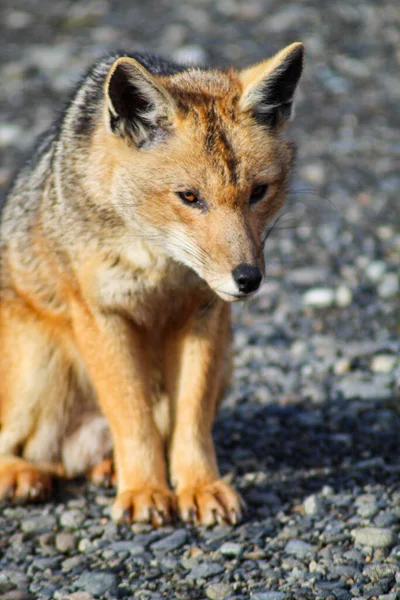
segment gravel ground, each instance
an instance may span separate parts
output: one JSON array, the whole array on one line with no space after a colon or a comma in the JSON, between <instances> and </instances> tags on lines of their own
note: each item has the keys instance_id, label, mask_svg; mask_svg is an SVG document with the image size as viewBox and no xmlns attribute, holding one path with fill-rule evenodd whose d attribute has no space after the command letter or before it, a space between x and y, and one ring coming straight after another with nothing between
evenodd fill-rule
<instances>
[{"instance_id":1,"label":"gravel ground","mask_svg":"<svg viewBox=\"0 0 400 600\"><path fill-rule=\"evenodd\" d=\"M399 193L400 7L395 0L350 1L208 0L147 2L131 1L1 0L0 184L4 192L14 169L38 133L48 125L83 68L107 48L136 46L211 64L249 64L298 39L306 42L307 65L290 134L299 147L297 168L286 211L273 230L267 242L268 281L256 299L236 309L236 372L234 381L214 429L222 472L238 487L250 507L246 522L235 528L190 529L179 525L155 531L146 526L116 527L108 518L113 491L98 489L81 480L59 486L54 502L34 507L7 507L0 509L0 600L122 598L158 599L350 600L354 598L393 600L400 597L400 418L399 399L400 377L399 308L400 222Z\"/></svg>"}]
</instances>

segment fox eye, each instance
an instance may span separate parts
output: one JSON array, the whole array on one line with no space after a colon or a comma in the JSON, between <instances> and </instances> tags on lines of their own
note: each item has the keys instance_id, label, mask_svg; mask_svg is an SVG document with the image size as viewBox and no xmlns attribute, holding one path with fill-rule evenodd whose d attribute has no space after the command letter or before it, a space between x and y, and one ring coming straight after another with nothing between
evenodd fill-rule
<instances>
[{"instance_id":1,"label":"fox eye","mask_svg":"<svg viewBox=\"0 0 400 600\"><path fill-rule=\"evenodd\" d=\"M201 200L200 199L194 192L190 191L184 191L182 192L177 192L177 194L184 203L186 204L199 206L201 204Z\"/></svg>"},{"instance_id":2,"label":"fox eye","mask_svg":"<svg viewBox=\"0 0 400 600\"><path fill-rule=\"evenodd\" d=\"M259 201L265 196L268 189L268 185L266 184L258 184L253 187L250 198L250 205L256 204Z\"/></svg>"}]
</instances>

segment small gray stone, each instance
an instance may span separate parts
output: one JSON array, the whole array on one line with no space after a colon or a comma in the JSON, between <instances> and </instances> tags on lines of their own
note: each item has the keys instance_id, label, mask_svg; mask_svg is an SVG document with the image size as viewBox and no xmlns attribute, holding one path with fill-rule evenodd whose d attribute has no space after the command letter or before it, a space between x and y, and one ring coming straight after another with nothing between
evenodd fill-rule
<instances>
[{"instance_id":1,"label":"small gray stone","mask_svg":"<svg viewBox=\"0 0 400 600\"><path fill-rule=\"evenodd\" d=\"M381 298L388 299L393 297L398 294L400 290L399 279L398 275L395 273L388 273L383 276L381 283L378 288L378 293Z\"/></svg>"},{"instance_id":2,"label":"small gray stone","mask_svg":"<svg viewBox=\"0 0 400 600\"><path fill-rule=\"evenodd\" d=\"M82 524L85 519L85 515L79 510L75 509L71 509L63 512L60 518L60 522L61 526L66 528L73 529L78 529Z\"/></svg>"},{"instance_id":3,"label":"small gray stone","mask_svg":"<svg viewBox=\"0 0 400 600\"><path fill-rule=\"evenodd\" d=\"M113 542L109 545L109 548L118 554L124 553L126 552L132 555L139 555L145 553L145 547L139 544L137 544L133 541L119 541Z\"/></svg>"},{"instance_id":4,"label":"small gray stone","mask_svg":"<svg viewBox=\"0 0 400 600\"><path fill-rule=\"evenodd\" d=\"M357 507L357 512L361 517L366 518L370 518L376 515L379 509L378 505L376 501L370 501L372 502L368 502L362 503Z\"/></svg>"},{"instance_id":5,"label":"small gray stone","mask_svg":"<svg viewBox=\"0 0 400 600\"><path fill-rule=\"evenodd\" d=\"M232 595L232 589L230 585L226 583L220 582L222 583L215 583L208 586L205 590L207 598L211 600L223 600L228 597Z\"/></svg>"},{"instance_id":6,"label":"small gray stone","mask_svg":"<svg viewBox=\"0 0 400 600\"><path fill-rule=\"evenodd\" d=\"M30 593L26 591L18 590L12 590L0 595L0 600L34 600L34 596Z\"/></svg>"},{"instance_id":7,"label":"small gray stone","mask_svg":"<svg viewBox=\"0 0 400 600\"><path fill-rule=\"evenodd\" d=\"M306 555L311 553L313 549L311 545L308 543L298 539L293 539L288 542L285 547L285 553L293 555L300 559L304 558Z\"/></svg>"},{"instance_id":8,"label":"small gray stone","mask_svg":"<svg viewBox=\"0 0 400 600\"><path fill-rule=\"evenodd\" d=\"M396 538L395 534L388 528L366 527L352 530L351 534L354 539L356 544L371 546L377 548L383 548L392 546L395 544Z\"/></svg>"},{"instance_id":9,"label":"small gray stone","mask_svg":"<svg viewBox=\"0 0 400 600\"><path fill-rule=\"evenodd\" d=\"M365 273L368 278L375 283L379 282L381 280L387 269L387 266L385 262L376 260L368 264L365 269Z\"/></svg>"},{"instance_id":10,"label":"small gray stone","mask_svg":"<svg viewBox=\"0 0 400 600\"><path fill-rule=\"evenodd\" d=\"M61 567L63 571L68 572L85 563L85 558L80 555L75 555L63 561Z\"/></svg>"},{"instance_id":11,"label":"small gray stone","mask_svg":"<svg viewBox=\"0 0 400 600\"><path fill-rule=\"evenodd\" d=\"M313 494L306 498L303 505L304 506L305 514L309 516L314 516L319 515L324 512L324 505L321 499L317 495Z\"/></svg>"},{"instance_id":12,"label":"small gray stone","mask_svg":"<svg viewBox=\"0 0 400 600\"><path fill-rule=\"evenodd\" d=\"M365 567L363 571L363 575L367 576L371 581L375 582L380 580L385 577L394 576L400 572L400 566L396 564L374 563L376 564L370 564Z\"/></svg>"},{"instance_id":13,"label":"small gray stone","mask_svg":"<svg viewBox=\"0 0 400 600\"><path fill-rule=\"evenodd\" d=\"M232 542L225 542L219 549L219 551L222 555L230 557L238 557L242 555L243 551L243 546L240 544Z\"/></svg>"},{"instance_id":14,"label":"small gray stone","mask_svg":"<svg viewBox=\"0 0 400 600\"><path fill-rule=\"evenodd\" d=\"M55 538L55 546L59 552L64 553L68 553L76 548L76 539L73 534L69 533L58 533Z\"/></svg>"},{"instance_id":15,"label":"small gray stone","mask_svg":"<svg viewBox=\"0 0 400 600\"><path fill-rule=\"evenodd\" d=\"M323 283L328 279L329 273L327 269L322 267L302 267L291 271L288 273L287 278L290 282L296 285L301 286L308 287Z\"/></svg>"},{"instance_id":16,"label":"small gray stone","mask_svg":"<svg viewBox=\"0 0 400 600\"><path fill-rule=\"evenodd\" d=\"M33 533L37 534L47 532L51 530L56 524L56 518L51 515L43 515L24 520L21 524L21 528L23 532L28 533Z\"/></svg>"},{"instance_id":17,"label":"small gray stone","mask_svg":"<svg viewBox=\"0 0 400 600\"><path fill-rule=\"evenodd\" d=\"M181 547L187 542L188 536L187 532L183 529L179 529L166 537L159 540L151 544L151 549L154 551L158 551L167 552L175 550Z\"/></svg>"},{"instance_id":18,"label":"small gray stone","mask_svg":"<svg viewBox=\"0 0 400 600\"><path fill-rule=\"evenodd\" d=\"M81 588L97 597L103 596L108 592L110 592L116 588L117 584L117 579L114 574L105 572L90 572L86 571L80 575L74 584L77 588Z\"/></svg>"},{"instance_id":19,"label":"small gray stone","mask_svg":"<svg viewBox=\"0 0 400 600\"><path fill-rule=\"evenodd\" d=\"M397 524L399 520L399 516L394 512L390 511L385 511L376 516L374 522L377 527L381 527L385 528L392 527Z\"/></svg>"},{"instance_id":20,"label":"small gray stone","mask_svg":"<svg viewBox=\"0 0 400 600\"><path fill-rule=\"evenodd\" d=\"M273 591L269 591L267 592L256 592L251 595L251 599L254 600L285 600L285 598L287 598L286 594L282 592Z\"/></svg>"},{"instance_id":21,"label":"small gray stone","mask_svg":"<svg viewBox=\"0 0 400 600\"><path fill-rule=\"evenodd\" d=\"M198 565L193 568L187 577L192 580L201 579L206 579L213 576L218 574L224 571L223 566L218 563L209 563L205 562Z\"/></svg>"},{"instance_id":22,"label":"small gray stone","mask_svg":"<svg viewBox=\"0 0 400 600\"><path fill-rule=\"evenodd\" d=\"M380 381L364 381L349 377L342 380L336 387L337 391L341 392L346 399L356 399L376 401L379 400L390 400L393 394L389 387L384 386Z\"/></svg>"},{"instance_id":23,"label":"small gray stone","mask_svg":"<svg viewBox=\"0 0 400 600\"><path fill-rule=\"evenodd\" d=\"M65 600L91 600L94 598L90 593L82 591L78 591L68 595Z\"/></svg>"}]
</instances>

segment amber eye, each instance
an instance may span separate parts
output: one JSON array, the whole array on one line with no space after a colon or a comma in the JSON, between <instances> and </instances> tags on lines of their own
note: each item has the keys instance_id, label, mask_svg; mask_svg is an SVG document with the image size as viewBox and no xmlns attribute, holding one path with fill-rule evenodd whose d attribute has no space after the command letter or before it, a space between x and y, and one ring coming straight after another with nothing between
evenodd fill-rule
<instances>
[{"instance_id":1,"label":"amber eye","mask_svg":"<svg viewBox=\"0 0 400 600\"><path fill-rule=\"evenodd\" d=\"M195 205L200 203L200 199L199 198L194 192L190 191L186 191L182 192L178 192L177 194L185 204Z\"/></svg>"},{"instance_id":2,"label":"amber eye","mask_svg":"<svg viewBox=\"0 0 400 600\"><path fill-rule=\"evenodd\" d=\"M250 199L250 203L251 205L256 203L265 197L266 194L268 189L268 185L266 184L259 184L255 185L251 193Z\"/></svg>"}]
</instances>

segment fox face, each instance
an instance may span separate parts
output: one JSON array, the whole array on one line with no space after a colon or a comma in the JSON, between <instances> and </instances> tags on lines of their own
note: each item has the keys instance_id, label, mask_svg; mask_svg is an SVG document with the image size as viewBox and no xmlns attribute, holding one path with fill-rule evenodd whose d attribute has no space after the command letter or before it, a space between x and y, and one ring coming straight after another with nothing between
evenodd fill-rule
<instances>
[{"instance_id":1,"label":"fox face","mask_svg":"<svg viewBox=\"0 0 400 600\"><path fill-rule=\"evenodd\" d=\"M225 301L235 301L255 294L262 282L265 268L263 246L266 228L282 205L294 153L293 146L279 136L292 112L293 96L302 71L304 47L300 44L293 44L270 59L240 72L190 68L170 75L154 76L135 60L127 57L118 58L110 69L104 88L104 123L95 136L94 145L108 166L108 197L124 223L125 235L141 236L163 250L173 259L186 265L193 270Z\"/></svg>"}]
</instances>

